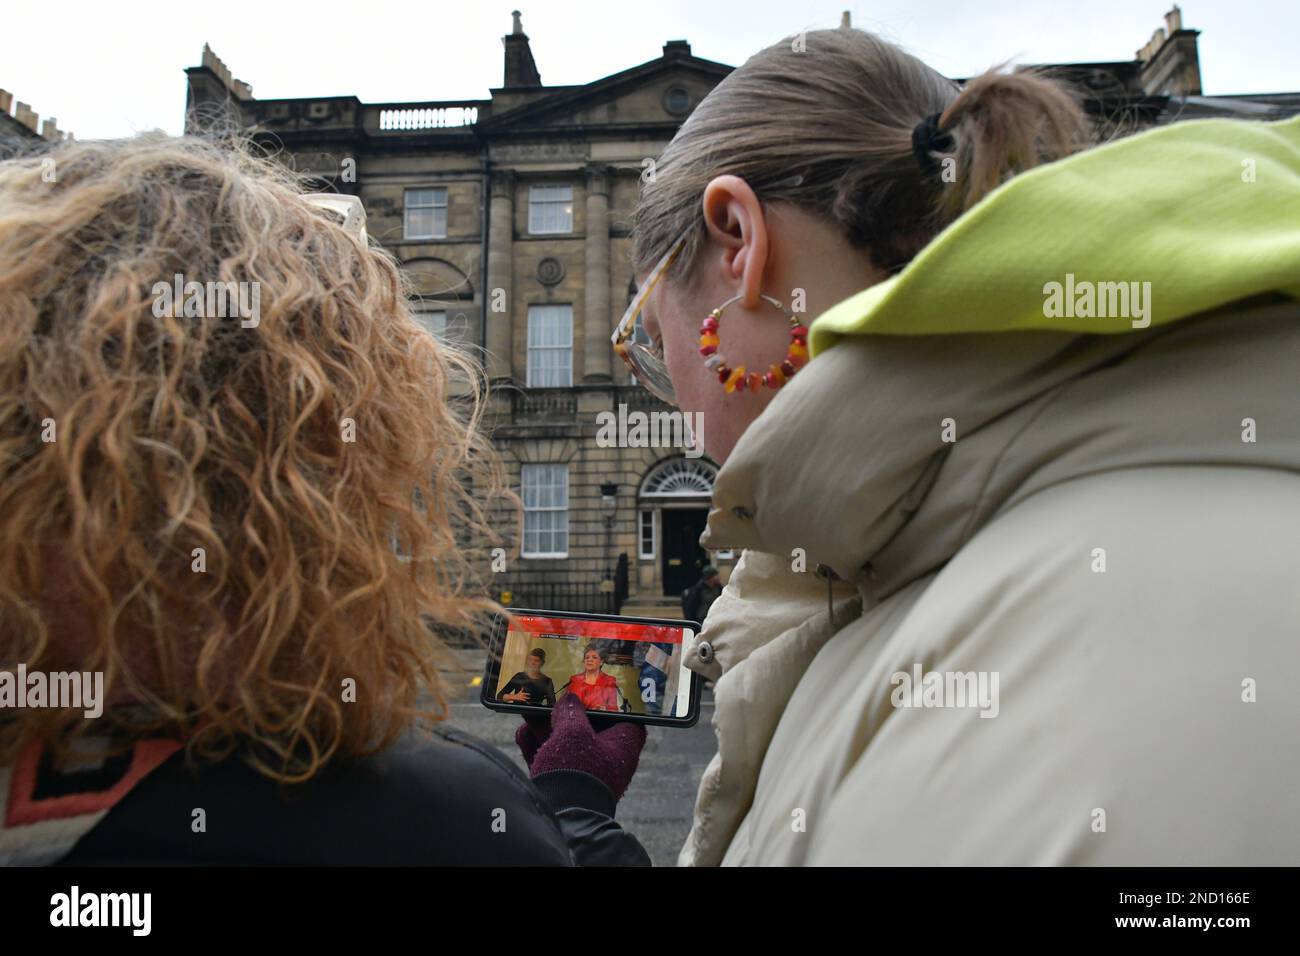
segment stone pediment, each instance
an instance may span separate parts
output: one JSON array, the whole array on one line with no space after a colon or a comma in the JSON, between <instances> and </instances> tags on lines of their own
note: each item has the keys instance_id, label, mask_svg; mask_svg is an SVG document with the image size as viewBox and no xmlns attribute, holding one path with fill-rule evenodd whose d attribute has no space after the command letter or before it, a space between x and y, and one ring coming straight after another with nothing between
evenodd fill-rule
<instances>
[{"instance_id":1,"label":"stone pediment","mask_svg":"<svg viewBox=\"0 0 1300 956\"><path fill-rule=\"evenodd\" d=\"M511 133L545 129L667 124L678 125L711 89L731 71L732 67L693 57L674 56L661 58L580 87L569 87L500 113L479 124L480 134Z\"/></svg>"}]
</instances>

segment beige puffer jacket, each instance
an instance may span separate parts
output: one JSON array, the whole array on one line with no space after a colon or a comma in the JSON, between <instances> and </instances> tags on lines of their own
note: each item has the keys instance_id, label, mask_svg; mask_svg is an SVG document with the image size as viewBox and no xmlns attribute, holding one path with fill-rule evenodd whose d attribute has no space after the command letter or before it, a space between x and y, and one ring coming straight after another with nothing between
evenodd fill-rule
<instances>
[{"instance_id":1,"label":"beige puffer jacket","mask_svg":"<svg viewBox=\"0 0 1300 956\"><path fill-rule=\"evenodd\" d=\"M717 754L704 775L682 864L1300 864L1294 797L1300 786L1300 305L1278 298L1239 305L1120 337L1048 332L844 339L791 381L743 437L718 477L704 546L746 550L689 654L689 667L715 679ZM897 706L899 679L920 672L997 675L997 708ZM955 423L956 442L944 442L943 420ZM1252 419L1256 441L1243 440L1244 419ZM818 564L842 578L828 586Z\"/></svg>"}]
</instances>

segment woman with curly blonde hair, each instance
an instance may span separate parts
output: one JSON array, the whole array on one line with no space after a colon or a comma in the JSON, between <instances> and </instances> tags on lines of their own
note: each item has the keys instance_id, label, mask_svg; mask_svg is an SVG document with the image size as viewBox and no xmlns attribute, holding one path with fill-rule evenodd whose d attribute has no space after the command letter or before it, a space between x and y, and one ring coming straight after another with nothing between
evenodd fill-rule
<instances>
[{"instance_id":1,"label":"woman with curly blonde hair","mask_svg":"<svg viewBox=\"0 0 1300 956\"><path fill-rule=\"evenodd\" d=\"M447 715L441 668L448 654L436 634L477 628L495 608L475 581L476 554L463 542L488 540L483 507L500 488L496 460L477 432L478 402L452 394L479 377L471 362L430 337L411 317L397 264L302 190L289 173L237 146L147 135L128 141L72 143L0 166L0 670L39 677L77 672L103 674L102 715L64 706L4 707L0 714L0 862L574 862L610 854L641 863L645 852L609 819L640 752L634 733L620 729L620 770L539 759L533 769L560 770L561 793L533 787L494 751L452 732L412 732ZM198 806L218 840L190 819ZM511 818L503 834L493 832L495 811Z\"/></svg>"}]
</instances>

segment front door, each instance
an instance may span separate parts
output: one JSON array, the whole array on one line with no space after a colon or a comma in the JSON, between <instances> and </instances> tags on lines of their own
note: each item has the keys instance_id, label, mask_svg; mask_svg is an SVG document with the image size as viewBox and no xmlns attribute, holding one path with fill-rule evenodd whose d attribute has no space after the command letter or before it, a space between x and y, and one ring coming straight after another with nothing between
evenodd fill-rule
<instances>
[{"instance_id":1,"label":"front door","mask_svg":"<svg viewBox=\"0 0 1300 956\"><path fill-rule=\"evenodd\" d=\"M665 596L680 598L681 593L699 580L701 570L708 562L708 553L699 546L699 539L705 528L708 508L671 509L665 508L661 513L662 535L662 576Z\"/></svg>"}]
</instances>

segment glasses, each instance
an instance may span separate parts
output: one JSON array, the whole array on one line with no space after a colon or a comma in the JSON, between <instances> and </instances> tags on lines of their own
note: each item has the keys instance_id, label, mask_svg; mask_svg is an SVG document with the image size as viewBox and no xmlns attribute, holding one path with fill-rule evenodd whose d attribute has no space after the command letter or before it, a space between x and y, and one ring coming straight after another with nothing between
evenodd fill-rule
<instances>
[{"instance_id":1,"label":"glasses","mask_svg":"<svg viewBox=\"0 0 1300 956\"><path fill-rule=\"evenodd\" d=\"M633 298L611 338L614 351L623 359L636 379L656 397L671 405L676 405L675 391L664 360L662 342L654 339L644 327L644 305L683 248L689 235L689 231L676 240L668 252L652 270Z\"/></svg>"},{"instance_id":2,"label":"glasses","mask_svg":"<svg viewBox=\"0 0 1300 956\"><path fill-rule=\"evenodd\" d=\"M363 242L367 241L365 208L358 196L333 193L315 193L302 196L308 203L325 209L340 217L340 224L344 229L357 235Z\"/></svg>"}]
</instances>

